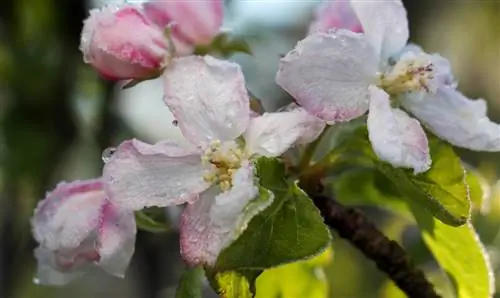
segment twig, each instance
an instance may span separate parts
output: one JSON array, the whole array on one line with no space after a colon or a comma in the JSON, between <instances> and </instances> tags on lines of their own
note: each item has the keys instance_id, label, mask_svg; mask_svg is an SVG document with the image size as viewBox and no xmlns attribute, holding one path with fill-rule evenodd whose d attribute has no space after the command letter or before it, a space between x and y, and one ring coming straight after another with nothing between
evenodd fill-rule
<instances>
[{"instance_id":1,"label":"twig","mask_svg":"<svg viewBox=\"0 0 500 298\"><path fill-rule=\"evenodd\" d=\"M341 237L347 240L362 252L365 256L374 261L379 269L387 274L398 287L410 298L435 298L440 297L435 291L433 286L426 278L422 271L417 268L401 246L396 242L389 239L381 232L358 210L344 206L332 199L321 195L312 195L311 197L322 215L326 224L331 228L337 231Z\"/></svg>"}]
</instances>

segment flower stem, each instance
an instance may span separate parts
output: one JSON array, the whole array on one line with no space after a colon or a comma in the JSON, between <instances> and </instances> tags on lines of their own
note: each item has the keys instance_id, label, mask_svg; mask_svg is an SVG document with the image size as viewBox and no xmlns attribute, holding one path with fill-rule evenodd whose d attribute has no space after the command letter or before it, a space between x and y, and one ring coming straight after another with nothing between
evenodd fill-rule
<instances>
[{"instance_id":1,"label":"flower stem","mask_svg":"<svg viewBox=\"0 0 500 298\"><path fill-rule=\"evenodd\" d=\"M311 143L305 149L301 159L300 158L299 167L300 172L301 172L307 169L310 164L316 150L319 145L323 139L324 137L332 126L326 126L326 127L320 135Z\"/></svg>"},{"instance_id":2,"label":"flower stem","mask_svg":"<svg viewBox=\"0 0 500 298\"><path fill-rule=\"evenodd\" d=\"M396 242L389 239L372 224L366 218L361 212L353 208L345 207L331 198L321 195L311 195L312 200L320 211L327 225L338 232L341 237L347 240L367 257L376 263L377 267L388 275L397 286L410 298L436 298L440 297L435 291L433 286L426 278L423 272L417 268L401 246Z\"/></svg>"}]
</instances>

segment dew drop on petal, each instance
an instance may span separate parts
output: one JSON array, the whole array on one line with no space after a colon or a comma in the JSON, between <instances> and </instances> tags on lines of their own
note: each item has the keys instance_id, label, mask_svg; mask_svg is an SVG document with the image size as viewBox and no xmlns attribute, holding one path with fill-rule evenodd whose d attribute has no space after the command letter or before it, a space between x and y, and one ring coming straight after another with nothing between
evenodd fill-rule
<instances>
[{"instance_id":1,"label":"dew drop on petal","mask_svg":"<svg viewBox=\"0 0 500 298\"><path fill-rule=\"evenodd\" d=\"M106 148L102 153L101 157L104 163L110 162L109 161L114 153L116 152L116 148L112 147L108 147L110 148Z\"/></svg>"}]
</instances>

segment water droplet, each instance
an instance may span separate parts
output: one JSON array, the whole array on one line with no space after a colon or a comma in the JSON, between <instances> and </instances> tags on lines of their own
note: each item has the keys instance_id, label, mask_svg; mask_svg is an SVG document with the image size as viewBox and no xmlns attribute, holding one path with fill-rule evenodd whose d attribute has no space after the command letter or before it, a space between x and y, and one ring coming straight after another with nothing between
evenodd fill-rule
<instances>
[{"instance_id":1,"label":"water droplet","mask_svg":"<svg viewBox=\"0 0 500 298\"><path fill-rule=\"evenodd\" d=\"M102 153L102 155L101 157L104 163L105 163L109 162L113 154L116 152L116 148L112 147L108 147L110 148L106 148Z\"/></svg>"},{"instance_id":2,"label":"water droplet","mask_svg":"<svg viewBox=\"0 0 500 298\"><path fill-rule=\"evenodd\" d=\"M177 127L179 123L178 124L178 120L173 120L172 122L172 126L173 125Z\"/></svg>"},{"instance_id":3,"label":"water droplet","mask_svg":"<svg viewBox=\"0 0 500 298\"><path fill-rule=\"evenodd\" d=\"M34 277L33 279L33 283L37 285L40 285L41 283L40 279L38 277Z\"/></svg>"}]
</instances>

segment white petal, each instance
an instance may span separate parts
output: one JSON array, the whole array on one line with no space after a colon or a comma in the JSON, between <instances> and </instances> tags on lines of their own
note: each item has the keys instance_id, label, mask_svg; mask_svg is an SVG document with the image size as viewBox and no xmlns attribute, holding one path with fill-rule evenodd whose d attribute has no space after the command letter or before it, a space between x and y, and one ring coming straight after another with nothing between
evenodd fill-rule
<instances>
[{"instance_id":1,"label":"white petal","mask_svg":"<svg viewBox=\"0 0 500 298\"><path fill-rule=\"evenodd\" d=\"M110 203L103 209L103 219L99 231L99 253L100 257L99 266L103 268L107 273L120 277L124 277L127 268L129 264L135 249L136 227L135 218L133 212L129 211L121 210Z\"/></svg>"},{"instance_id":2,"label":"white petal","mask_svg":"<svg viewBox=\"0 0 500 298\"><path fill-rule=\"evenodd\" d=\"M290 52L281 60L276 79L277 84L295 98L300 105L313 115L330 123L348 121L364 114L368 108L368 86L374 78L378 68L378 60L372 47L363 35L344 30L339 30L326 33L318 32L310 35L298 43L295 49Z\"/></svg>"},{"instance_id":3,"label":"white petal","mask_svg":"<svg viewBox=\"0 0 500 298\"><path fill-rule=\"evenodd\" d=\"M131 210L138 210L152 206L162 207L181 204L193 199L207 188L208 184L203 179L204 168L201 163L201 156L199 152L191 148L185 148L172 142L166 141L151 145L135 140L129 140L124 142L118 147L108 163L104 166L103 175L105 186L111 201L116 205Z\"/></svg>"},{"instance_id":4,"label":"white petal","mask_svg":"<svg viewBox=\"0 0 500 298\"><path fill-rule=\"evenodd\" d=\"M384 61L393 55L401 51L406 44L409 37L409 33L407 15L405 8L400 0L368 1L356 1L352 0L351 5L356 13L366 35L375 49L377 55Z\"/></svg>"},{"instance_id":5,"label":"white petal","mask_svg":"<svg viewBox=\"0 0 500 298\"><path fill-rule=\"evenodd\" d=\"M219 60L208 56L202 57L194 56L175 59L164 74L165 101L178 121L179 126L185 137L196 145L212 140L233 140L242 134L248 123L250 113L249 98L245 87L244 78L239 65L232 62Z\"/></svg>"},{"instance_id":6,"label":"white petal","mask_svg":"<svg viewBox=\"0 0 500 298\"><path fill-rule=\"evenodd\" d=\"M396 167L413 168L415 173L419 173L427 171L430 167L431 161L427 139L425 133L420 124L417 120L413 119L400 109L391 108L389 99L389 95L377 87L371 86L370 89L372 95L370 105L370 109L367 122L370 140L376 154L380 159L388 162Z\"/></svg>"},{"instance_id":7,"label":"white petal","mask_svg":"<svg viewBox=\"0 0 500 298\"><path fill-rule=\"evenodd\" d=\"M183 214L181 222L181 253L184 259L191 265L197 265L201 264L214 265L220 252L227 247L243 232L251 218L270 205L273 198L271 197L266 200L257 199L258 189L253 182L253 172L252 168L248 166L244 166L237 171L233 180L233 187L228 191L217 195L217 189L212 189L201 196L194 204L188 205Z\"/></svg>"},{"instance_id":8,"label":"white petal","mask_svg":"<svg viewBox=\"0 0 500 298\"><path fill-rule=\"evenodd\" d=\"M54 252L42 247L35 248L34 254L37 260L37 270L35 279L37 284L44 285L63 286L80 277L86 272L82 270L72 271L63 271L56 269L55 260L55 254Z\"/></svg>"},{"instance_id":9,"label":"white petal","mask_svg":"<svg viewBox=\"0 0 500 298\"><path fill-rule=\"evenodd\" d=\"M295 143L301 141L308 141L312 140L320 134L325 122L319 121L324 124L318 132L317 126L318 119L310 115L304 109L298 109L290 112L267 113L261 116L257 117L251 119L247 130L244 135L247 152L264 156L271 157L279 156L288 149Z\"/></svg>"},{"instance_id":10,"label":"white petal","mask_svg":"<svg viewBox=\"0 0 500 298\"><path fill-rule=\"evenodd\" d=\"M500 151L500 125L491 121L486 114L486 104L484 100L471 100L450 86L441 86L435 94L429 94L425 96L415 96L409 95L404 97L402 102L405 108L413 114L436 135L441 138L456 146L478 151Z\"/></svg>"},{"instance_id":11,"label":"white petal","mask_svg":"<svg viewBox=\"0 0 500 298\"><path fill-rule=\"evenodd\" d=\"M51 250L68 250L76 248L80 246L82 242L90 236L98 226L101 215L101 208L106 202L106 196L100 179L92 179L94 180L78 181L67 183L59 183L55 189L51 192L47 193L46 198L40 202L35 210L32 221L33 233L36 240L43 246Z\"/></svg>"},{"instance_id":12,"label":"white petal","mask_svg":"<svg viewBox=\"0 0 500 298\"><path fill-rule=\"evenodd\" d=\"M300 111L299 117L303 118L304 130L295 143L298 144L307 144L313 141L322 133L326 126L326 123L322 120L309 114L306 110L299 106L295 103L292 103L278 110L278 112L283 112Z\"/></svg>"}]
</instances>

